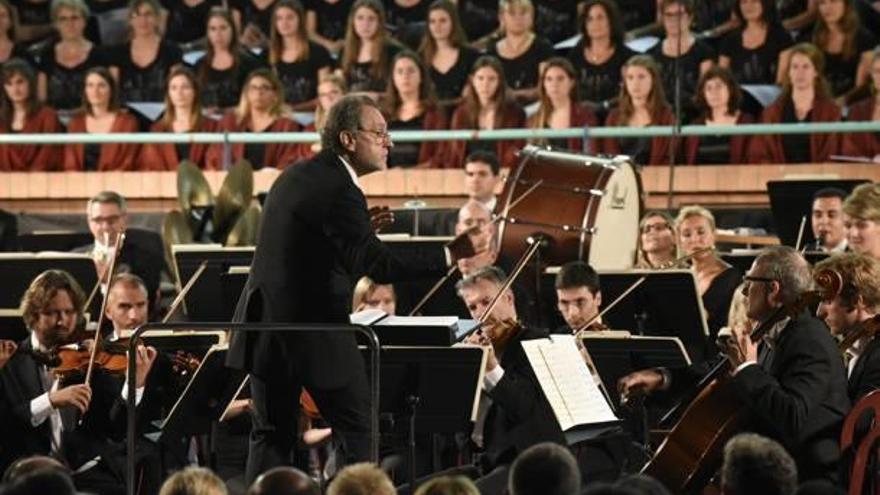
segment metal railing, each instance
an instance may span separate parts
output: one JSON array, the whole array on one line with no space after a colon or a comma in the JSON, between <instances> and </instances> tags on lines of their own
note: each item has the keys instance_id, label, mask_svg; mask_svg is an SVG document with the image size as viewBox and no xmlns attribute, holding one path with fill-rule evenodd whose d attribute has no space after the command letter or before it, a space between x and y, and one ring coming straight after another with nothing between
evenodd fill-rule
<instances>
[{"instance_id":1,"label":"metal railing","mask_svg":"<svg viewBox=\"0 0 880 495\"><path fill-rule=\"evenodd\" d=\"M141 336L148 332L158 330L178 330L185 329L190 331L203 332L220 330L239 331L311 333L320 332L347 333L359 333L365 337L371 354L370 367L370 380L371 392L370 416L371 442L370 457L373 462L378 463L379 457L379 385L380 343L374 331L367 326L359 325L255 323L193 322L175 322L173 323L148 323L139 327L132 333L129 348L129 356L135 356L137 346ZM128 359L126 380L128 388L126 400L127 405L126 468L126 490L129 495L135 495L136 482L135 447L137 435L136 367L136 359Z\"/></svg>"}]
</instances>

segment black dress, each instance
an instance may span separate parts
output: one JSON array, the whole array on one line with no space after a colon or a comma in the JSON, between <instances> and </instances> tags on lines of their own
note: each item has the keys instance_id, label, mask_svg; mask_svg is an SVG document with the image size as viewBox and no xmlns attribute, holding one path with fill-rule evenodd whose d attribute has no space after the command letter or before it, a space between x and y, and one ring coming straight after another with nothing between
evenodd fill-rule
<instances>
[{"instance_id":1,"label":"black dress","mask_svg":"<svg viewBox=\"0 0 880 495\"><path fill-rule=\"evenodd\" d=\"M387 83L390 78L390 64L394 57L401 49L400 45L391 42L387 42L384 48L386 52L385 57L385 66L382 71L385 77L374 77L371 73L372 62L361 63L355 62L349 69L346 75L350 92L368 91L381 92L385 91Z\"/></svg>"},{"instance_id":2,"label":"black dress","mask_svg":"<svg viewBox=\"0 0 880 495\"><path fill-rule=\"evenodd\" d=\"M145 67L138 66L131 58L131 42L111 47L108 52L108 61L119 69L119 79L120 95L126 102L160 102L164 100L167 73L172 66L182 61L182 50L175 44L162 39L156 58Z\"/></svg>"},{"instance_id":3,"label":"black dress","mask_svg":"<svg viewBox=\"0 0 880 495\"><path fill-rule=\"evenodd\" d=\"M761 46L753 49L748 49L743 46L742 36L743 28L739 28L730 33L722 40L718 54L730 58L730 69L740 84L775 84L778 68L779 54L793 45L793 41L789 33L779 24L773 24L768 29L765 41Z\"/></svg>"},{"instance_id":4,"label":"black dress","mask_svg":"<svg viewBox=\"0 0 880 495\"><path fill-rule=\"evenodd\" d=\"M535 10L535 32L540 33L552 43L557 43L571 37L579 31L577 27L577 6L579 2L568 0L535 0L534 4Z\"/></svg>"},{"instance_id":5,"label":"black dress","mask_svg":"<svg viewBox=\"0 0 880 495\"><path fill-rule=\"evenodd\" d=\"M498 1L494 0L458 0L459 16L466 34L470 41L475 41L485 36L498 28Z\"/></svg>"},{"instance_id":6,"label":"black dress","mask_svg":"<svg viewBox=\"0 0 880 495\"><path fill-rule=\"evenodd\" d=\"M332 4L324 0L306 0L304 3L307 10L315 13L317 21L317 33L323 37L330 40L342 40L345 36L347 20L349 12L355 0L341 0Z\"/></svg>"},{"instance_id":7,"label":"black dress","mask_svg":"<svg viewBox=\"0 0 880 495\"><path fill-rule=\"evenodd\" d=\"M165 36L167 40L179 43L190 43L206 37L206 21L209 11L213 8L221 5L221 0L205 0L194 6L188 6L181 0L163 0L162 4L168 13Z\"/></svg>"},{"instance_id":8,"label":"black dress","mask_svg":"<svg viewBox=\"0 0 880 495\"><path fill-rule=\"evenodd\" d=\"M56 110L69 110L79 107L82 103L81 99L84 86L85 75L88 70L94 67L105 65L105 58L97 46L93 46L84 61L75 67L66 67L57 63L55 59L55 44L48 44L39 55L38 70L47 76L47 104Z\"/></svg>"},{"instance_id":9,"label":"black dress","mask_svg":"<svg viewBox=\"0 0 880 495\"><path fill-rule=\"evenodd\" d=\"M648 53L659 63L661 70L661 77L667 99L670 103L674 104L676 73L676 58L678 59L678 73L680 77L680 86L682 107L689 111L693 109L692 98L695 93L700 75L700 64L707 60L714 60L715 54L708 44L700 40L696 40L689 50L678 57L668 57L662 51L662 41L653 47Z\"/></svg>"},{"instance_id":10,"label":"black dress","mask_svg":"<svg viewBox=\"0 0 880 495\"><path fill-rule=\"evenodd\" d=\"M327 49L318 43L308 41L309 51L308 58L291 63L280 61L274 65L275 73L279 78L284 89L284 98L287 103L294 104L311 100L317 97L317 89L320 69L326 68L332 69L334 61ZM265 63L268 63L268 52L264 51L261 57Z\"/></svg>"},{"instance_id":11,"label":"black dress","mask_svg":"<svg viewBox=\"0 0 880 495\"><path fill-rule=\"evenodd\" d=\"M204 64L211 64L205 56L197 63L196 70L200 78L202 106L207 108L211 107L228 108L238 104L246 77L252 71L262 66L259 60L248 51L242 50L240 56L238 65L224 70L217 70L209 66L204 67L205 78L201 76Z\"/></svg>"},{"instance_id":12,"label":"black dress","mask_svg":"<svg viewBox=\"0 0 880 495\"><path fill-rule=\"evenodd\" d=\"M861 58L861 54L874 48L877 43L876 37L864 28L859 30L855 38L855 48L852 56L845 58L842 53L831 54L823 50L825 64L824 75L829 84L833 96L840 96L855 88L856 74ZM798 37L798 42L813 42L813 32L804 30Z\"/></svg>"},{"instance_id":13,"label":"black dress","mask_svg":"<svg viewBox=\"0 0 880 495\"><path fill-rule=\"evenodd\" d=\"M403 7L399 5L393 0L384 0L384 4L386 12L386 24L393 34L396 39L412 50L417 50L425 31L430 0L422 0L410 7Z\"/></svg>"},{"instance_id":14,"label":"black dress","mask_svg":"<svg viewBox=\"0 0 880 495\"><path fill-rule=\"evenodd\" d=\"M714 348L714 343L720 328L727 325L729 311L734 293L742 281L742 274L733 267L728 267L714 278L701 298L707 314L707 323L709 331L709 342L710 350Z\"/></svg>"},{"instance_id":15,"label":"black dress","mask_svg":"<svg viewBox=\"0 0 880 495\"><path fill-rule=\"evenodd\" d=\"M436 95L439 101L452 100L461 97L469 76L470 71L475 61L480 55L477 51L467 46L460 48L458 57L454 65L447 72L442 73L437 70L427 61L429 65L428 71L434 85Z\"/></svg>"},{"instance_id":16,"label":"black dress","mask_svg":"<svg viewBox=\"0 0 880 495\"><path fill-rule=\"evenodd\" d=\"M627 60L636 53L624 45L616 47L612 56L602 64L593 64L584 57L584 44L582 40L569 52L568 57L574 67L577 74L578 90L578 98L582 101L597 103L615 99L619 95L622 79L621 69Z\"/></svg>"},{"instance_id":17,"label":"black dress","mask_svg":"<svg viewBox=\"0 0 880 495\"><path fill-rule=\"evenodd\" d=\"M617 4L619 8L624 26L626 30L631 30L645 26L654 23L657 19L656 0L617 0Z\"/></svg>"},{"instance_id":18,"label":"black dress","mask_svg":"<svg viewBox=\"0 0 880 495\"><path fill-rule=\"evenodd\" d=\"M234 2L230 2L231 6L241 11L241 22L243 31L250 23L255 26L268 38L270 33L272 12L277 1L276 0L271 3L264 9L258 9L251 0L241 0Z\"/></svg>"},{"instance_id":19,"label":"black dress","mask_svg":"<svg viewBox=\"0 0 880 495\"><path fill-rule=\"evenodd\" d=\"M812 161L810 141L810 134L782 134L782 141L785 158L785 163L808 163ZM802 121L797 118L793 102L790 98L784 103L783 112L782 123L800 123L811 122L812 118L812 109L808 112Z\"/></svg>"},{"instance_id":20,"label":"black dress","mask_svg":"<svg viewBox=\"0 0 880 495\"><path fill-rule=\"evenodd\" d=\"M700 137L696 156L695 163L704 165L709 164L731 164L730 151L730 136L724 135L705 135Z\"/></svg>"},{"instance_id":21,"label":"black dress","mask_svg":"<svg viewBox=\"0 0 880 495\"><path fill-rule=\"evenodd\" d=\"M488 54L498 57L503 67L505 74L505 78L509 87L515 90L537 87L539 75L539 64L545 61L554 55L553 46L544 38L537 35L527 50L522 54L515 58L510 59L502 57L497 51L497 45L493 44L489 47Z\"/></svg>"},{"instance_id":22,"label":"black dress","mask_svg":"<svg viewBox=\"0 0 880 495\"><path fill-rule=\"evenodd\" d=\"M395 143L394 147L389 151L388 158L388 167L410 167L417 165L421 148L421 143L417 141L412 141L408 142L401 142ZM389 121L388 126L389 130L420 130L424 129L424 113L412 119L405 121L395 119Z\"/></svg>"}]
</instances>

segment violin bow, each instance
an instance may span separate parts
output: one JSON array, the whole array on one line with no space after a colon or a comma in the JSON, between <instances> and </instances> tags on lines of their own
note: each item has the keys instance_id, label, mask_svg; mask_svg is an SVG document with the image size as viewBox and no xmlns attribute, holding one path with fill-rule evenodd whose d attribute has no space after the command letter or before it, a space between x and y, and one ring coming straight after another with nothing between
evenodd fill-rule
<instances>
[{"instance_id":1,"label":"violin bow","mask_svg":"<svg viewBox=\"0 0 880 495\"><path fill-rule=\"evenodd\" d=\"M204 260L190 278L172 302L167 313L160 323L166 323L183 302L188 293L199 279L206 269L208 265L208 260Z\"/></svg>"},{"instance_id":2,"label":"violin bow","mask_svg":"<svg viewBox=\"0 0 880 495\"><path fill-rule=\"evenodd\" d=\"M110 290L110 284L117 265L117 261L123 244L125 239L125 233L119 233L114 244L114 254L107 269L107 282L108 286L103 298L102 302L93 344L84 383L89 384L94 368L95 359L97 355L97 351L101 344L101 327L103 326Z\"/></svg>"},{"instance_id":3,"label":"violin bow","mask_svg":"<svg viewBox=\"0 0 880 495\"><path fill-rule=\"evenodd\" d=\"M458 268L457 263L454 263L447 271L429 290L407 315L412 316L416 315L431 298L455 272ZM543 178L533 184L509 205L506 209L509 209L515 206L535 190L543 183ZM496 216L488 225L494 225L505 219L503 216Z\"/></svg>"},{"instance_id":4,"label":"violin bow","mask_svg":"<svg viewBox=\"0 0 880 495\"><path fill-rule=\"evenodd\" d=\"M801 247L803 239L805 228L807 216L803 215L799 227L798 234L796 242L794 249L799 252L801 252Z\"/></svg>"},{"instance_id":5,"label":"violin bow","mask_svg":"<svg viewBox=\"0 0 880 495\"><path fill-rule=\"evenodd\" d=\"M532 257L537 251L543 243L541 239L535 239L529 248L518 261L514 269L496 293L484 312L477 321L484 324L488 319L495 307L506 290L510 289L513 283Z\"/></svg>"}]
</instances>

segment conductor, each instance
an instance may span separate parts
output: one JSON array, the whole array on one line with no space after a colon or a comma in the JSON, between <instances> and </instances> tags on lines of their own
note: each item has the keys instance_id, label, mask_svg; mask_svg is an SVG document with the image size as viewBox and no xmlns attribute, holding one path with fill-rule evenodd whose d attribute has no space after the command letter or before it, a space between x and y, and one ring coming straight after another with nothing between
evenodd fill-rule
<instances>
[{"instance_id":1,"label":"conductor","mask_svg":"<svg viewBox=\"0 0 880 495\"><path fill-rule=\"evenodd\" d=\"M360 176L387 168L387 154L392 145L385 120L376 103L367 97L351 95L340 100L332 107L321 135L322 151L311 160L287 168L274 182L265 205L261 231L249 278L236 308L234 322L315 323L348 323L352 286L363 275L381 284L444 272L450 263L488 249L477 228L461 234L443 249L422 248L395 257L374 233L366 201L357 181ZM369 460L369 390L365 368L353 335L327 332L303 333L265 333L245 331L233 334L227 364L251 373L251 391L255 409L246 471L248 484L269 468L289 463L296 443L300 389L305 386L337 437L340 459L347 463Z\"/></svg>"}]
</instances>

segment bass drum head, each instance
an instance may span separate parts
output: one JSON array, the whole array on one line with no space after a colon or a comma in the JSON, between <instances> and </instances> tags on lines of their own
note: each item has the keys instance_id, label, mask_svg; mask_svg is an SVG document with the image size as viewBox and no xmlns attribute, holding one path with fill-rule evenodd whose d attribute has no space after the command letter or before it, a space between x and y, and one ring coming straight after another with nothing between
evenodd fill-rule
<instances>
[{"instance_id":1,"label":"bass drum head","mask_svg":"<svg viewBox=\"0 0 880 495\"><path fill-rule=\"evenodd\" d=\"M633 266L639 237L638 227L641 211L641 195L638 176L632 165L628 163L621 163L611 176L604 188L604 194L600 201L593 225L595 232L590 238L588 263L596 270L629 269Z\"/></svg>"}]
</instances>

